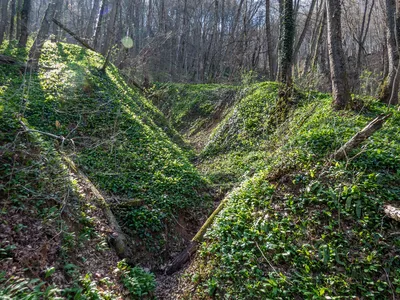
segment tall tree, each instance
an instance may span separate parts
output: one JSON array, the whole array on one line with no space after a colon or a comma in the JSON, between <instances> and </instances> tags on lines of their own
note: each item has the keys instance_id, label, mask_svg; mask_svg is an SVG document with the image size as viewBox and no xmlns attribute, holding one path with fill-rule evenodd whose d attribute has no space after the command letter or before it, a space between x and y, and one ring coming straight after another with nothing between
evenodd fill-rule
<instances>
[{"instance_id":1,"label":"tall tree","mask_svg":"<svg viewBox=\"0 0 400 300\"><path fill-rule=\"evenodd\" d=\"M11 15L10 20L9 37L9 41L12 41L14 36L14 27L15 23L16 9L16 0L11 0L10 5L10 10Z\"/></svg>"},{"instance_id":2,"label":"tall tree","mask_svg":"<svg viewBox=\"0 0 400 300\"><path fill-rule=\"evenodd\" d=\"M289 86L292 82L292 75L293 53L293 48L295 32L294 15L293 4L293 0L280 0L280 26L279 49L279 68L278 81L285 83Z\"/></svg>"},{"instance_id":3,"label":"tall tree","mask_svg":"<svg viewBox=\"0 0 400 300\"><path fill-rule=\"evenodd\" d=\"M97 20L99 16L99 12L101 0L94 0L93 6L91 10L90 17L87 25L85 34L86 38L90 40L93 39L94 32L96 27L96 20Z\"/></svg>"},{"instance_id":4,"label":"tall tree","mask_svg":"<svg viewBox=\"0 0 400 300\"><path fill-rule=\"evenodd\" d=\"M101 52L104 55L106 55L115 39L116 35L115 31L114 31L117 15L117 14L119 7L119 0L114 0L110 3L112 4L111 9L109 21L108 21L105 39Z\"/></svg>"},{"instance_id":5,"label":"tall tree","mask_svg":"<svg viewBox=\"0 0 400 300\"><path fill-rule=\"evenodd\" d=\"M98 18L97 26L96 27L94 39L93 44L95 49L97 50L101 48L101 35L104 19L105 12L106 10L107 0L103 0L101 6Z\"/></svg>"},{"instance_id":6,"label":"tall tree","mask_svg":"<svg viewBox=\"0 0 400 300\"><path fill-rule=\"evenodd\" d=\"M327 21L328 35L328 46L330 66L331 79L333 99L333 107L337 110L345 109L351 103L351 99L346 70L346 64L342 44L341 19L341 0L326 0Z\"/></svg>"},{"instance_id":7,"label":"tall tree","mask_svg":"<svg viewBox=\"0 0 400 300\"><path fill-rule=\"evenodd\" d=\"M385 103L392 104L398 104L399 78L398 70L399 64L399 49L397 43L400 42L398 39L399 37L399 33L398 24L396 27L396 23L399 24L398 19L398 10L396 11L396 4L395 0L386 0L386 37L387 41L388 63L388 74L385 79L381 87L380 100Z\"/></svg>"},{"instance_id":8,"label":"tall tree","mask_svg":"<svg viewBox=\"0 0 400 300\"><path fill-rule=\"evenodd\" d=\"M273 53L274 53L272 37L271 24L270 2L270 0L265 0L265 23L266 43L267 49L266 53L268 60L269 74L269 78L270 80L274 80L276 79L275 75L275 71L276 67Z\"/></svg>"},{"instance_id":9,"label":"tall tree","mask_svg":"<svg viewBox=\"0 0 400 300\"><path fill-rule=\"evenodd\" d=\"M294 51L294 60L293 58L294 63L296 62L298 54L305 37L308 30L311 22L311 18L313 14L316 2L318 2L316 0L312 0L310 6L306 19L302 32L299 37L296 44Z\"/></svg>"},{"instance_id":10,"label":"tall tree","mask_svg":"<svg viewBox=\"0 0 400 300\"><path fill-rule=\"evenodd\" d=\"M29 33L28 31L29 17L30 12L31 8L31 0L24 0L21 12L21 31L19 39L19 46L22 47L26 47L27 42Z\"/></svg>"},{"instance_id":11,"label":"tall tree","mask_svg":"<svg viewBox=\"0 0 400 300\"><path fill-rule=\"evenodd\" d=\"M8 0L0 0L0 11L1 9L0 18L0 45L2 44L4 40L4 36L6 32L7 22L7 12L8 12L7 8L8 4Z\"/></svg>"},{"instance_id":12,"label":"tall tree","mask_svg":"<svg viewBox=\"0 0 400 300\"><path fill-rule=\"evenodd\" d=\"M42 49L45 42L49 34L50 27L52 23L52 19L53 19L57 9L57 5L56 0L52 0L48 5L44 16L41 23L40 29L34 42L30 50L29 55L29 60L31 61L31 65L33 69L37 68Z\"/></svg>"}]
</instances>

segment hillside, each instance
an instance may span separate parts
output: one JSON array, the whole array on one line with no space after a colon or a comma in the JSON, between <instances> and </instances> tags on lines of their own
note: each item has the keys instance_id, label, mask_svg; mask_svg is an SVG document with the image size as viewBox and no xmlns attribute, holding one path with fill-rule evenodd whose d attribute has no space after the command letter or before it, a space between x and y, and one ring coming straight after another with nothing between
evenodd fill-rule
<instances>
[{"instance_id":1,"label":"hillside","mask_svg":"<svg viewBox=\"0 0 400 300\"><path fill-rule=\"evenodd\" d=\"M150 98L165 116L173 127L177 130L187 139L194 149L200 152L208 141L209 137L213 130L225 116L236 100L240 98L244 92L239 86L234 86L218 84L183 84L167 83L169 84L156 83L148 92Z\"/></svg>"},{"instance_id":2,"label":"hillside","mask_svg":"<svg viewBox=\"0 0 400 300\"><path fill-rule=\"evenodd\" d=\"M2 272L0 277L1 293L19 298L32 293L31 288L37 285L36 297L42 298L45 292L72 298L85 295L90 299L98 294L112 298L127 292L122 287L124 273L112 273L123 256L133 265L137 264L155 270L161 268L174 254L182 249L200 224L210 205L206 181L189 162L189 155L177 145L185 146L180 137L156 108L136 91L127 86L117 70L111 66L104 72L99 71L105 59L93 52L73 45L58 43L46 43L41 59L39 72L22 73L18 66L0 65L0 102L1 118L0 147L1 157L0 176L2 215L1 227L0 264ZM141 269L132 269L131 296L150 293L153 278ZM119 253L119 258L110 250L123 234L127 237L127 248ZM25 59L24 50L8 46L2 49L3 54ZM121 227L121 231L110 223L110 212ZM24 282L34 277L34 283ZM127 270L119 263L120 269Z\"/></svg>"},{"instance_id":3,"label":"hillside","mask_svg":"<svg viewBox=\"0 0 400 300\"><path fill-rule=\"evenodd\" d=\"M224 209L219 213L205 236L195 259L191 264L181 284L184 292L180 297L195 299L330 299L359 298L393 299L400 296L399 223L383 215L383 206L389 204L399 207L400 191L400 113L371 99L356 100L355 110L336 112L331 109L331 96L314 92L296 92L288 103L281 103L278 94L278 85L274 83L262 83L253 87L252 91L235 105L214 131L202 154L199 168L215 185L235 187L224 199ZM377 116L388 112L393 113L385 125L344 160L333 160L330 155Z\"/></svg>"},{"instance_id":4,"label":"hillside","mask_svg":"<svg viewBox=\"0 0 400 300\"><path fill-rule=\"evenodd\" d=\"M0 298L23 299L37 298L106 299L229 299L328 299L358 298L394 299L400 296L400 248L399 223L384 215L384 205L400 206L400 112L367 97L355 97L352 110L333 111L329 94L295 89L289 101L282 101L279 83L267 82L238 86L216 85L155 84L144 96L127 85L115 67L109 66L105 72L99 71L105 59L96 53L69 44L48 42L45 47L38 72L22 72L19 66L0 65L0 197L2 206L0 228ZM211 224L191 261L182 272L169 276L163 275L169 264L186 246L220 200L223 208ZM333 159L331 155L379 114L392 114L380 129L343 159ZM6 44L0 52L24 60L25 51Z\"/></svg>"}]
</instances>

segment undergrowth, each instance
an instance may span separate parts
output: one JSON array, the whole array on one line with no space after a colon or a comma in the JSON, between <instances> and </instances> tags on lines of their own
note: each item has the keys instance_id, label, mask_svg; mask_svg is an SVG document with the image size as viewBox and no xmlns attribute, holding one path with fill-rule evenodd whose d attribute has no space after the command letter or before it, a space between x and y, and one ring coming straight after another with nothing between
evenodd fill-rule
<instances>
[{"instance_id":1,"label":"undergrowth","mask_svg":"<svg viewBox=\"0 0 400 300\"><path fill-rule=\"evenodd\" d=\"M186 137L195 148L200 151L204 146L208 139L211 132L223 118L235 102L242 92L240 86L234 86L215 84L194 84L156 83L148 92L149 96L152 101L165 115L173 127Z\"/></svg>"},{"instance_id":2,"label":"undergrowth","mask_svg":"<svg viewBox=\"0 0 400 300\"><path fill-rule=\"evenodd\" d=\"M181 148L186 146L176 131L172 128L159 110L137 91L127 86L114 66L109 66L105 73L99 70L105 61L100 55L73 45L47 42L42 53L39 72L23 72L16 66L0 66L0 177L1 219L0 266L6 273L1 276L0 290L4 297L34 299L50 297L42 293L54 293L55 297L82 299L113 299L122 294L122 279L112 272L119 260L107 244L107 236L112 233L100 207L94 202L90 194L64 163L62 156L69 156L105 196L124 231L131 239L130 245L135 256L131 260L153 268L169 258L172 252L182 248L185 242L175 220L196 220L208 208L207 182L190 163L191 153ZM13 44L3 44L0 53L17 57L22 61L27 57L24 49L15 48ZM118 208L120 203L138 199L140 206ZM136 292L143 295L150 285ZM20 293L15 287L21 287ZM29 278L36 278L34 283Z\"/></svg>"},{"instance_id":3,"label":"undergrowth","mask_svg":"<svg viewBox=\"0 0 400 300\"><path fill-rule=\"evenodd\" d=\"M334 161L328 157L377 115L388 112L386 107L370 99L364 100L359 111L334 112L331 108L331 99L328 95L311 92L302 96L289 113L286 120L275 128L269 126L268 113L277 101L275 84L265 83L259 85L258 90L238 104L216 130L205 152L201 167L209 173L214 182L244 182L229 194L226 207L219 215L206 235L197 258L187 273L186 281L193 289L189 294L198 298L235 299L316 299L371 298L378 299L395 298L400 295L400 251L399 225L383 215L383 204L398 203L400 196L400 113L390 108L393 115L382 129L377 132L360 148L353 151L345 161Z\"/></svg>"},{"instance_id":4,"label":"undergrowth","mask_svg":"<svg viewBox=\"0 0 400 300\"><path fill-rule=\"evenodd\" d=\"M117 203L132 199L137 199L143 202L143 206L120 210L115 207L114 212L126 231L134 237L141 235L136 242L137 247L155 253L163 251L165 243L161 234L170 226L177 225L168 221L166 216L186 211L189 215L192 207L198 208L196 214L201 212L207 205L206 183L189 161L190 154L184 151L171 139L183 145L183 141L158 110L146 99L124 82L115 67L111 66L104 73L99 70L103 62L103 58L92 52L76 46L60 43L47 43L42 53L40 73L20 74L18 70L2 66L0 73L2 84L1 96L6 102L9 110L24 117L24 119L32 128L64 138L52 139L44 136L55 148L68 153L96 185ZM131 217L139 214L143 215L139 222ZM6 48L5 53L13 51Z\"/></svg>"}]
</instances>

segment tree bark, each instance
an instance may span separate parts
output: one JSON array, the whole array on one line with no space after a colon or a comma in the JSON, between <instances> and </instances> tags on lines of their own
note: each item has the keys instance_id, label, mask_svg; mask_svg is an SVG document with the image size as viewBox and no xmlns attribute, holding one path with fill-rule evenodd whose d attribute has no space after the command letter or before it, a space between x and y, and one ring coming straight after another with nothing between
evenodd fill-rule
<instances>
[{"instance_id":1,"label":"tree bark","mask_svg":"<svg viewBox=\"0 0 400 300\"><path fill-rule=\"evenodd\" d=\"M6 31L7 21L7 16L8 10L7 8L8 0L0 0L0 5L1 3L0 10L1 8L0 19L0 46L2 45Z\"/></svg>"},{"instance_id":2,"label":"tree bark","mask_svg":"<svg viewBox=\"0 0 400 300\"><path fill-rule=\"evenodd\" d=\"M40 29L36 38L30 50L29 55L29 59L31 62L32 69L37 69L42 49L45 42L48 36L52 20L56 11L56 4L55 0L54 0L49 3L49 4L46 10L45 15L42 20Z\"/></svg>"},{"instance_id":3,"label":"tree bark","mask_svg":"<svg viewBox=\"0 0 400 300\"><path fill-rule=\"evenodd\" d=\"M65 156L63 156L63 159L66 163L72 172L77 176L84 186L86 186L90 191L90 193L95 199L102 210L109 224L113 231L113 234L109 237L111 245L114 247L119 258L123 259L125 258L129 259L132 255L130 250L128 246L128 240L118 223L108 204L102 195L96 187L92 183L86 175L82 172L75 166L74 162Z\"/></svg>"},{"instance_id":4,"label":"tree bark","mask_svg":"<svg viewBox=\"0 0 400 300\"><path fill-rule=\"evenodd\" d=\"M386 216L398 222L400 222L400 209L395 207L391 205L385 205L384 208L384 212Z\"/></svg>"},{"instance_id":5,"label":"tree bark","mask_svg":"<svg viewBox=\"0 0 400 300\"><path fill-rule=\"evenodd\" d=\"M21 12L21 33L19 39L19 46L22 47L26 47L27 42L29 33L28 28L29 20L29 16L31 8L31 0L24 0L24 1Z\"/></svg>"},{"instance_id":6,"label":"tree bark","mask_svg":"<svg viewBox=\"0 0 400 300\"><path fill-rule=\"evenodd\" d=\"M399 65L399 51L398 46L396 40L398 33L397 34L396 18L395 14L396 10L396 5L395 0L386 0L386 37L387 41L388 61L388 75L384 80L381 86L381 91L379 97L380 101L389 104L398 104L399 78L397 70Z\"/></svg>"},{"instance_id":7,"label":"tree bark","mask_svg":"<svg viewBox=\"0 0 400 300\"><path fill-rule=\"evenodd\" d=\"M269 71L269 76L268 76L270 80L275 80L276 78L275 72L276 66L274 58L274 50L272 38L271 25L270 4L270 0L265 0L265 29L267 49L266 54L267 54Z\"/></svg>"},{"instance_id":8,"label":"tree bark","mask_svg":"<svg viewBox=\"0 0 400 300\"><path fill-rule=\"evenodd\" d=\"M11 12L10 22L9 33L9 41L11 42L13 39L14 35L15 15L16 17L16 0L11 0L10 4Z\"/></svg>"},{"instance_id":9,"label":"tree bark","mask_svg":"<svg viewBox=\"0 0 400 300\"><path fill-rule=\"evenodd\" d=\"M100 3L101 0L94 0L93 8L92 8L88 23L86 29L85 37L89 40L92 40L96 26L96 19L97 19L99 15Z\"/></svg>"},{"instance_id":10,"label":"tree bark","mask_svg":"<svg viewBox=\"0 0 400 300\"><path fill-rule=\"evenodd\" d=\"M293 0L280 0L280 29L279 52L279 68L278 81L279 81L288 85L292 85L292 75L293 53L293 49L295 30L294 17L293 4Z\"/></svg>"},{"instance_id":11,"label":"tree bark","mask_svg":"<svg viewBox=\"0 0 400 300\"><path fill-rule=\"evenodd\" d=\"M333 100L333 105L334 109L339 110L345 109L351 102L351 97L347 78L345 57L342 46L341 21L341 0L326 0L327 19L328 31L328 45L331 77Z\"/></svg>"},{"instance_id":12,"label":"tree bark","mask_svg":"<svg viewBox=\"0 0 400 300\"><path fill-rule=\"evenodd\" d=\"M110 13L110 17L105 35L105 41L103 46L101 52L104 55L108 55L110 48L115 39L115 34L114 30L116 21L117 12L119 8L119 0L114 0L113 2L112 9Z\"/></svg>"},{"instance_id":13,"label":"tree bark","mask_svg":"<svg viewBox=\"0 0 400 300\"><path fill-rule=\"evenodd\" d=\"M103 25L104 16L106 5L106 1L108 0L102 0L102 4L100 10L98 18L98 20L95 32L94 40L93 42L94 48L98 50L101 49L101 33Z\"/></svg>"},{"instance_id":14,"label":"tree bark","mask_svg":"<svg viewBox=\"0 0 400 300\"><path fill-rule=\"evenodd\" d=\"M206 232L212 225L215 218L218 214L225 206L228 201L228 198L223 199L218 206L213 212L202 226L198 231L191 241L187 248L182 251L173 261L171 265L166 272L169 276L170 275L176 272L181 269L184 264L189 261L196 251Z\"/></svg>"}]
</instances>

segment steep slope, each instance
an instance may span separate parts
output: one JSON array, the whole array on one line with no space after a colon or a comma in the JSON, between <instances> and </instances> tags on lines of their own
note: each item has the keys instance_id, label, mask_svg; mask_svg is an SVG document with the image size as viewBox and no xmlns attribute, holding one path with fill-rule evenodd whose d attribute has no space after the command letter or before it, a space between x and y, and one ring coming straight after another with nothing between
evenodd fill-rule
<instances>
[{"instance_id":1,"label":"steep slope","mask_svg":"<svg viewBox=\"0 0 400 300\"><path fill-rule=\"evenodd\" d=\"M187 291L182 297L205 299L211 298L222 299L319 299L368 298L385 299L400 297L400 250L399 224L383 215L383 205L391 203L399 207L400 191L400 113L390 108L392 115L382 129L377 132L360 148L356 149L343 161L336 161L328 157L377 115L388 112L386 107L371 100L360 102L357 111L333 112L330 105L331 98L327 95L312 92L297 96L289 103L279 103L276 84L263 83L239 103L217 128L205 150L202 167L214 182L242 183L226 197L226 207L217 217L206 235L195 260L191 265L181 286Z\"/></svg>"},{"instance_id":2,"label":"steep slope","mask_svg":"<svg viewBox=\"0 0 400 300\"><path fill-rule=\"evenodd\" d=\"M225 116L236 100L243 93L238 86L234 86L215 84L171 84L173 83L163 84L157 83L149 92L150 97L155 105L163 112L173 127L189 140L192 146L199 151L203 149L210 135L213 130Z\"/></svg>"},{"instance_id":3,"label":"steep slope","mask_svg":"<svg viewBox=\"0 0 400 300\"><path fill-rule=\"evenodd\" d=\"M90 255L92 266L100 266L104 262L108 270L96 275L97 283L109 276L112 285L116 276L110 274L118 259L107 247L111 232L101 205L95 201L86 183L81 181L66 163L64 157L71 159L77 166L102 193L125 234L129 237L129 245L133 256L129 258L130 262L153 268L162 265L176 252L182 249L206 212L210 198L207 193L207 183L190 163L187 155L176 143L184 145L178 134L173 130L160 112L139 93L127 86L115 68L110 65L104 73L99 71L105 59L92 52L73 45L47 43L44 48L38 73L22 73L19 68L11 66L0 66L0 101L1 117L0 146L2 164L0 170L3 214L8 217L0 222L6 233L0 246L2 255L1 265L8 274L2 274L0 282L17 273L28 278L36 277L64 288L72 288L71 281L91 272L86 263ZM34 240L52 241L45 247L53 254L31 273L24 273L23 269L29 267L30 262L18 263L19 255L36 235L32 232L37 227L37 236ZM25 58L22 50L9 46L1 51L5 54ZM61 233L51 232L46 239L43 230L48 227L54 231L58 224L67 224L68 229L61 229ZM63 274L64 278L59 282L44 271L54 266L56 274ZM68 259L63 261L61 248L68 247ZM87 243L80 240L81 232L90 227L86 233ZM84 253L84 247L93 247L91 254ZM10 224L16 220L21 220L21 226ZM41 243L32 246L36 251L42 247ZM36 225L25 224L30 218ZM90 279L85 284L90 286Z\"/></svg>"}]
</instances>

